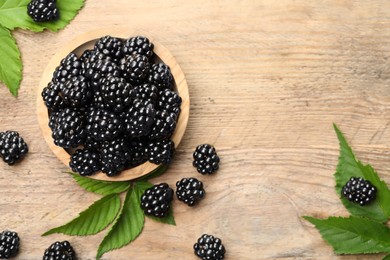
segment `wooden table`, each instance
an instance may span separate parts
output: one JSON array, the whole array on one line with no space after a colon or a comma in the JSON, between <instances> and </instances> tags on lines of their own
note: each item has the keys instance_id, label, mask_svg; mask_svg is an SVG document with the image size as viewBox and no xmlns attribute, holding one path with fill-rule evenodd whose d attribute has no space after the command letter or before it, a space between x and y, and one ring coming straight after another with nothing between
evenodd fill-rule
<instances>
[{"instance_id":1,"label":"wooden table","mask_svg":"<svg viewBox=\"0 0 390 260\"><path fill-rule=\"evenodd\" d=\"M140 30L152 36L171 51L183 69L189 84L191 103L189 124L184 138L177 151L175 160L166 174L153 180L154 184L164 181L172 185L181 178L195 176L204 182L207 196L196 208L190 208L176 200L172 203L177 226L164 225L148 219L142 234L130 245L104 255L102 259L196 259L191 246L202 233L214 234L222 239L227 249L226 259L357 259L358 257L336 256L312 225L302 219L303 214L324 217L335 215L348 215L335 192L333 174L337 165L338 143L331 123L336 123L345 134L360 160L372 165L386 182L390 183L390 72L390 1L373 1L332 0L328 1L190 1L120 1L87 0L84 8L68 27L58 33L34 33L18 30L13 33L21 50L24 67L24 76L18 98L12 97L4 86L0 88L1 105L0 112L1 130L18 130L29 144L30 152L23 162L15 166L0 164L0 188L2 192L0 207L0 228L18 231L22 241L19 259L40 259L45 248L57 240L70 240L81 259L94 259L97 248L105 233L87 237L72 237L58 234L45 237L40 236L44 231L67 222L101 196L82 190L66 172L68 168L59 161L48 148L39 129L36 112L36 98L39 81L45 66L58 49L77 35L101 27L126 26ZM216 147L221 158L221 169L213 176L202 176L191 166L193 149L199 143L211 143ZM377 256L359 258L378 260Z\"/></svg>"}]
</instances>

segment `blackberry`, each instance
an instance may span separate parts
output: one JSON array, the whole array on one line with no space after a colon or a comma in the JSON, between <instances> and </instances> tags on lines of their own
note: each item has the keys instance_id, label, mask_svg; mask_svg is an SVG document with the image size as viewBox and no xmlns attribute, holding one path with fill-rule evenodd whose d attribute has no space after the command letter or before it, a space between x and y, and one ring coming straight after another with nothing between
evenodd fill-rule
<instances>
[{"instance_id":1,"label":"blackberry","mask_svg":"<svg viewBox=\"0 0 390 260\"><path fill-rule=\"evenodd\" d=\"M170 204L173 199L173 190L169 186L169 185L165 183L161 183L153 186L145 190L141 197L141 207L146 215L149 215L161 218L166 217L169 213L170 208Z\"/></svg>"},{"instance_id":2,"label":"blackberry","mask_svg":"<svg viewBox=\"0 0 390 260\"><path fill-rule=\"evenodd\" d=\"M108 75L110 74L114 76L119 76L119 69L117 65L112 61L108 58L105 55L93 52L91 53L89 58L84 61L82 71L83 75L90 81L95 90L98 90L102 80Z\"/></svg>"},{"instance_id":3,"label":"blackberry","mask_svg":"<svg viewBox=\"0 0 390 260\"><path fill-rule=\"evenodd\" d=\"M205 196L205 191L203 188L203 183L195 178L184 178L182 179L176 183L176 195L179 200L184 202L185 203L189 206L193 206L200 200Z\"/></svg>"},{"instance_id":4,"label":"blackberry","mask_svg":"<svg viewBox=\"0 0 390 260\"><path fill-rule=\"evenodd\" d=\"M92 108L87 112L87 116L86 129L87 133L92 136L95 140L102 141L112 140L122 133L123 127L122 122L118 116L114 113L106 110L102 110L94 108Z\"/></svg>"},{"instance_id":5,"label":"blackberry","mask_svg":"<svg viewBox=\"0 0 390 260\"><path fill-rule=\"evenodd\" d=\"M148 160L145 157L145 145L144 141L136 139L134 139L129 142L129 148L130 154L128 162L127 167L132 168L142 164Z\"/></svg>"},{"instance_id":6,"label":"blackberry","mask_svg":"<svg viewBox=\"0 0 390 260\"><path fill-rule=\"evenodd\" d=\"M99 39L95 44L94 49L101 53L114 59L114 60L118 60L123 57L122 49L123 43L121 39L107 35Z\"/></svg>"},{"instance_id":7,"label":"blackberry","mask_svg":"<svg viewBox=\"0 0 390 260\"><path fill-rule=\"evenodd\" d=\"M135 36L137 37L132 37L126 40L123 45L122 50L122 51L125 55L138 54L144 55L150 59L153 55L153 51L154 45L149 40L149 39L143 36Z\"/></svg>"},{"instance_id":8,"label":"blackberry","mask_svg":"<svg viewBox=\"0 0 390 260\"><path fill-rule=\"evenodd\" d=\"M20 239L17 233L15 232L7 230L0 233L0 258L2 259L6 258L7 259L16 256L19 250L20 243Z\"/></svg>"},{"instance_id":9,"label":"blackberry","mask_svg":"<svg viewBox=\"0 0 390 260\"><path fill-rule=\"evenodd\" d=\"M41 95L43 99L44 103L48 109L52 111L60 109L64 107L64 102L63 98L62 91L64 88L64 84L60 82L54 82L52 81L42 90Z\"/></svg>"},{"instance_id":10,"label":"blackberry","mask_svg":"<svg viewBox=\"0 0 390 260\"><path fill-rule=\"evenodd\" d=\"M23 158L28 151L28 146L18 132L14 131L5 131L7 132L2 132L0 135L0 156L2 157L3 161L7 163L8 165L12 165Z\"/></svg>"},{"instance_id":11,"label":"blackberry","mask_svg":"<svg viewBox=\"0 0 390 260\"><path fill-rule=\"evenodd\" d=\"M55 115L50 123L52 130L52 137L56 145L65 148L74 148L83 143L86 135L85 126L85 121L83 113L79 111L72 108L66 108Z\"/></svg>"},{"instance_id":12,"label":"blackberry","mask_svg":"<svg viewBox=\"0 0 390 260\"><path fill-rule=\"evenodd\" d=\"M174 115L177 119L178 117L180 112L180 108L182 101L181 97L174 91L167 89L166 89L159 92L159 98L156 107L159 110L165 110L170 113Z\"/></svg>"},{"instance_id":13,"label":"blackberry","mask_svg":"<svg viewBox=\"0 0 390 260\"><path fill-rule=\"evenodd\" d=\"M218 170L219 166L220 159L217 154L215 148L211 145L207 144L203 144L197 146L193 154L193 166L196 167L198 172L202 174L211 174L217 170Z\"/></svg>"},{"instance_id":14,"label":"blackberry","mask_svg":"<svg viewBox=\"0 0 390 260\"><path fill-rule=\"evenodd\" d=\"M155 117L155 110L153 106L150 102L136 99L133 104L128 111L124 112L122 116L124 121L125 130L130 137L135 138L145 136L149 133Z\"/></svg>"},{"instance_id":15,"label":"blackberry","mask_svg":"<svg viewBox=\"0 0 390 260\"><path fill-rule=\"evenodd\" d=\"M132 88L130 84L125 82L123 78L112 76L114 75L109 75L102 80L102 84L100 90L100 94L104 103L115 112L123 112L124 109L128 107L132 104L132 99L130 95Z\"/></svg>"},{"instance_id":16,"label":"blackberry","mask_svg":"<svg viewBox=\"0 0 390 260\"><path fill-rule=\"evenodd\" d=\"M127 142L123 138L119 138L112 141L107 141L102 144L100 151L101 162L102 166L102 170L107 176L111 177L116 175L126 167L128 162L129 156L129 146Z\"/></svg>"},{"instance_id":17,"label":"blackberry","mask_svg":"<svg viewBox=\"0 0 390 260\"><path fill-rule=\"evenodd\" d=\"M148 59L146 56L137 54L132 54L134 55L128 55L121 59L119 67L122 74L124 78L132 84L135 85L142 83L146 78L147 77L149 72L150 66Z\"/></svg>"},{"instance_id":18,"label":"blackberry","mask_svg":"<svg viewBox=\"0 0 390 260\"><path fill-rule=\"evenodd\" d=\"M350 179L345 185L342 189L342 195L350 201L354 203L361 205L359 206L364 206L371 203L371 202L375 200L377 191L376 187L371 184L371 182L360 177L359 178L355 177L351 177Z\"/></svg>"},{"instance_id":19,"label":"blackberry","mask_svg":"<svg viewBox=\"0 0 390 260\"><path fill-rule=\"evenodd\" d=\"M213 236L214 235L203 234L197 241L194 245L194 251L195 255L196 255L203 260L219 260L224 259L224 255L226 251L224 246L222 243L221 239L218 238Z\"/></svg>"},{"instance_id":20,"label":"blackberry","mask_svg":"<svg viewBox=\"0 0 390 260\"><path fill-rule=\"evenodd\" d=\"M64 241L60 242L58 241L50 245L50 247L46 249L44 253L43 260L75 260L77 259L76 254L70 243L68 241Z\"/></svg>"},{"instance_id":21,"label":"blackberry","mask_svg":"<svg viewBox=\"0 0 390 260\"><path fill-rule=\"evenodd\" d=\"M91 175L100 170L100 155L97 151L89 149L77 149L72 155L70 160L69 165L73 171L78 173L82 176L87 176Z\"/></svg>"},{"instance_id":22,"label":"blackberry","mask_svg":"<svg viewBox=\"0 0 390 260\"><path fill-rule=\"evenodd\" d=\"M155 140L159 140L169 138L173 133L176 127L176 120L175 116L171 114L164 110L162 111L156 111L155 121L148 136L149 138L150 139Z\"/></svg>"},{"instance_id":23,"label":"blackberry","mask_svg":"<svg viewBox=\"0 0 390 260\"><path fill-rule=\"evenodd\" d=\"M55 70L53 74L53 77L54 81L63 82L64 82L73 77L80 75L80 74L82 67L82 63L78 58L76 54L72 53L70 53L63 59L62 59L60 64Z\"/></svg>"},{"instance_id":24,"label":"blackberry","mask_svg":"<svg viewBox=\"0 0 390 260\"><path fill-rule=\"evenodd\" d=\"M166 64L162 63L152 64L150 71L147 81L152 84L158 87L159 90L163 90L167 89L172 90L173 88L174 79L171 72L169 67Z\"/></svg>"},{"instance_id":25,"label":"blackberry","mask_svg":"<svg viewBox=\"0 0 390 260\"><path fill-rule=\"evenodd\" d=\"M27 12L30 17L36 22L45 22L54 21L58 19L59 17L59 11L56 6L56 1L54 0L33 0L28 4L27 8Z\"/></svg>"},{"instance_id":26,"label":"blackberry","mask_svg":"<svg viewBox=\"0 0 390 260\"><path fill-rule=\"evenodd\" d=\"M132 98L150 102L154 105L156 103L158 96L158 90L156 86L146 83L134 87L131 92L131 94Z\"/></svg>"},{"instance_id":27,"label":"blackberry","mask_svg":"<svg viewBox=\"0 0 390 260\"><path fill-rule=\"evenodd\" d=\"M157 141L152 141L148 144L147 145L145 149L145 155L150 162L156 164L168 164L171 162L175 149L173 141L172 141L168 139L163 139L165 140Z\"/></svg>"},{"instance_id":28,"label":"blackberry","mask_svg":"<svg viewBox=\"0 0 390 260\"><path fill-rule=\"evenodd\" d=\"M79 77L74 77L65 82L65 86L63 90L63 99L65 103L66 104L71 107L85 107L89 105L91 100L93 96L93 92L89 84L83 76L77 76Z\"/></svg>"}]
</instances>

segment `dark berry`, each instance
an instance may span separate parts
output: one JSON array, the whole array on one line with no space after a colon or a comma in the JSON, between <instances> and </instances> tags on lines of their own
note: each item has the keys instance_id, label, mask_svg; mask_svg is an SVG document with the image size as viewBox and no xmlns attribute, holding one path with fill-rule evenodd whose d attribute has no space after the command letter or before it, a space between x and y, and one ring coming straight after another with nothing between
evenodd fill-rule
<instances>
[{"instance_id":1,"label":"dark berry","mask_svg":"<svg viewBox=\"0 0 390 260\"><path fill-rule=\"evenodd\" d=\"M128 162L129 156L129 144L123 138L119 138L111 141L107 141L102 144L100 151L101 162L102 166L102 170L107 176L111 177L116 175L126 167Z\"/></svg>"},{"instance_id":2,"label":"dark berry","mask_svg":"<svg viewBox=\"0 0 390 260\"><path fill-rule=\"evenodd\" d=\"M82 176L87 176L91 175L100 170L101 166L100 165L100 155L97 151L89 149L77 149L72 155L70 160L69 165L73 171L78 173Z\"/></svg>"},{"instance_id":3,"label":"dark berry","mask_svg":"<svg viewBox=\"0 0 390 260\"><path fill-rule=\"evenodd\" d=\"M36 22L45 22L54 21L58 19L59 17L59 11L56 6L56 1L54 0L33 0L28 4L27 8L27 12L30 17Z\"/></svg>"},{"instance_id":4,"label":"dark berry","mask_svg":"<svg viewBox=\"0 0 390 260\"><path fill-rule=\"evenodd\" d=\"M48 109L52 111L60 109L64 107L64 102L62 92L64 88L64 84L60 82L54 82L52 81L42 90L41 95L43 99L44 103Z\"/></svg>"},{"instance_id":5,"label":"dark berry","mask_svg":"<svg viewBox=\"0 0 390 260\"><path fill-rule=\"evenodd\" d=\"M163 63L159 63L157 64L153 64L151 67L149 75L147 81L152 84L156 86L159 90L163 90L167 89L172 90L173 86L174 80L169 67Z\"/></svg>"},{"instance_id":6,"label":"dark berry","mask_svg":"<svg viewBox=\"0 0 390 260\"><path fill-rule=\"evenodd\" d=\"M134 87L131 92L131 97L134 99L140 99L138 100L148 101L154 105L156 103L158 96L158 88L153 85L145 83Z\"/></svg>"},{"instance_id":7,"label":"dark berry","mask_svg":"<svg viewBox=\"0 0 390 260\"><path fill-rule=\"evenodd\" d=\"M114 60L118 60L123 57L122 49L123 43L121 39L107 35L99 39L95 44L94 49L101 53L114 59Z\"/></svg>"},{"instance_id":8,"label":"dark berry","mask_svg":"<svg viewBox=\"0 0 390 260\"><path fill-rule=\"evenodd\" d=\"M205 196L205 191L203 188L203 183L195 178L184 178L182 179L176 183L176 195L179 200L184 202L185 203L189 206L193 206L200 200Z\"/></svg>"},{"instance_id":9,"label":"dark berry","mask_svg":"<svg viewBox=\"0 0 390 260\"><path fill-rule=\"evenodd\" d=\"M6 230L0 233L0 258L3 259L8 259L8 258L16 256L19 250L20 243L20 239L17 233L15 232Z\"/></svg>"},{"instance_id":10,"label":"dark berry","mask_svg":"<svg viewBox=\"0 0 390 260\"><path fill-rule=\"evenodd\" d=\"M86 135L85 126L85 121L83 113L77 110L70 108L66 108L57 114L52 118L50 123L52 130L52 138L54 139L54 143L58 146L66 148L74 148L83 143Z\"/></svg>"},{"instance_id":11,"label":"dark berry","mask_svg":"<svg viewBox=\"0 0 390 260\"><path fill-rule=\"evenodd\" d=\"M122 50L125 55L140 54L150 58L153 56L153 52L154 44L150 42L148 38L141 36L135 36L137 37L133 37L126 40L123 45Z\"/></svg>"},{"instance_id":12,"label":"dark berry","mask_svg":"<svg viewBox=\"0 0 390 260\"><path fill-rule=\"evenodd\" d=\"M165 140L153 141L152 141L148 144L147 145L145 149L145 155L150 162L156 164L168 164L171 162L175 149L173 141L172 141L168 139L163 139Z\"/></svg>"},{"instance_id":13,"label":"dark berry","mask_svg":"<svg viewBox=\"0 0 390 260\"><path fill-rule=\"evenodd\" d=\"M193 154L193 166L196 167L198 172L202 174L210 174L218 170L219 166L220 159L217 154L215 148L211 145L207 144L203 144L198 146L197 146Z\"/></svg>"},{"instance_id":14,"label":"dark berry","mask_svg":"<svg viewBox=\"0 0 390 260\"><path fill-rule=\"evenodd\" d=\"M112 75L108 75L107 77L102 80L102 82L99 94L102 98L102 101L107 105L105 106L109 108L115 112L123 112L125 108L129 107L132 103L132 97L129 95L131 94L132 86L128 83L122 78Z\"/></svg>"},{"instance_id":15,"label":"dark berry","mask_svg":"<svg viewBox=\"0 0 390 260\"><path fill-rule=\"evenodd\" d=\"M74 250L71 245L68 241L64 241L60 242L58 241L50 245L50 247L46 249L44 253L43 260L76 260L77 258Z\"/></svg>"},{"instance_id":16,"label":"dark berry","mask_svg":"<svg viewBox=\"0 0 390 260\"><path fill-rule=\"evenodd\" d=\"M156 114L155 119L148 137L153 140L158 140L165 139L171 137L176 127L176 119L175 115L173 115L164 110L162 111L156 111Z\"/></svg>"},{"instance_id":17,"label":"dark berry","mask_svg":"<svg viewBox=\"0 0 390 260\"><path fill-rule=\"evenodd\" d=\"M28 151L28 146L18 132L14 131L5 131L7 132L2 132L0 135L0 155L4 161L5 162L10 165L12 165L23 158Z\"/></svg>"},{"instance_id":18,"label":"dark berry","mask_svg":"<svg viewBox=\"0 0 390 260\"><path fill-rule=\"evenodd\" d=\"M196 255L203 260L219 260L224 259L225 249L224 245L222 243L221 239L218 238L213 236L214 235L203 234L197 241L194 245L194 251L195 255Z\"/></svg>"},{"instance_id":19,"label":"dark berry","mask_svg":"<svg viewBox=\"0 0 390 260\"><path fill-rule=\"evenodd\" d=\"M132 54L134 55L128 55L121 59L119 67L122 74L124 78L132 84L134 85L141 84L147 77L149 72L150 66L148 59L146 56L137 54Z\"/></svg>"},{"instance_id":20,"label":"dark berry","mask_svg":"<svg viewBox=\"0 0 390 260\"><path fill-rule=\"evenodd\" d=\"M130 137L135 138L145 136L150 132L152 124L153 124L155 116L155 110L152 104L148 101L144 101L136 99L133 104L128 111L124 112L122 116L124 121L125 130Z\"/></svg>"},{"instance_id":21,"label":"dark berry","mask_svg":"<svg viewBox=\"0 0 390 260\"><path fill-rule=\"evenodd\" d=\"M60 64L56 69L53 74L53 77L54 81L63 82L64 82L73 77L80 75L81 70L82 66L82 62L78 59L77 55L73 53L69 53L64 59L63 58Z\"/></svg>"},{"instance_id":22,"label":"dark berry","mask_svg":"<svg viewBox=\"0 0 390 260\"><path fill-rule=\"evenodd\" d=\"M377 189L371 183L371 182L360 177L358 178L355 177L351 177L350 179L345 185L342 189L342 195L350 201L359 205L364 206L371 203L371 202L375 200L376 196Z\"/></svg>"},{"instance_id":23,"label":"dark berry","mask_svg":"<svg viewBox=\"0 0 390 260\"><path fill-rule=\"evenodd\" d=\"M177 119L178 117L180 112L180 108L182 101L181 97L174 91L167 89L166 89L159 92L159 96L158 101L156 106L157 110L165 110L170 113L174 115Z\"/></svg>"},{"instance_id":24,"label":"dark berry","mask_svg":"<svg viewBox=\"0 0 390 260\"><path fill-rule=\"evenodd\" d=\"M166 217L169 213L170 208L170 204L173 199L173 190L169 186L169 185L165 183L160 183L162 184L155 185L145 190L141 197L141 207L144 211L145 214L161 218Z\"/></svg>"},{"instance_id":25,"label":"dark berry","mask_svg":"<svg viewBox=\"0 0 390 260\"><path fill-rule=\"evenodd\" d=\"M96 140L103 141L112 140L121 134L123 129L123 125L121 119L114 113L106 110L102 110L94 108L88 109L87 115L86 132L90 135Z\"/></svg>"},{"instance_id":26,"label":"dark berry","mask_svg":"<svg viewBox=\"0 0 390 260\"><path fill-rule=\"evenodd\" d=\"M74 77L70 79L65 82L65 86L63 90L63 99L66 105L72 107L85 107L89 105L91 100L93 96L93 92L91 87L84 77L82 76L77 76L79 77Z\"/></svg>"}]
</instances>

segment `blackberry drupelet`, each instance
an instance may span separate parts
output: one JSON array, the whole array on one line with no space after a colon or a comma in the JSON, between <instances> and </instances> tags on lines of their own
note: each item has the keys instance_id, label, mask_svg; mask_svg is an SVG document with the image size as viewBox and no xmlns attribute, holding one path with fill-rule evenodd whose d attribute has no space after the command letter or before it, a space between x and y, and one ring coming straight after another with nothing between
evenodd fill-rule
<instances>
[{"instance_id":1,"label":"blackberry drupelet","mask_svg":"<svg viewBox=\"0 0 390 260\"><path fill-rule=\"evenodd\" d=\"M176 119L178 118L180 112L180 108L182 101L181 97L174 91L167 89L166 89L159 92L159 98L156 106L157 110L165 110L171 114L175 115Z\"/></svg>"},{"instance_id":2,"label":"blackberry drupelet","mask_svg":"<svg viewBox=\"0 0 390 260\"><path fill-rule=\"evenodd\" d=\"M196 167L197 171L202 174L211 174L217 170L218 170L219 166L220 159L217 154L215 148L211 145L207 144L204 144L197 146L193 154L193 166Z\"/></svg>"},{"instance_id":3,"label":"blackberry drupelet","mask_svg":"<svg viewBox=\"0 0 390 260\"><path fill-rule=\"evenodd\" d=\"M105 110L98 109L94 108L90 108L87 112L86 132L90 135L96 140L101 141L113 140L114 139L121 134L123 130L123 126L122 121L115 113Z\"/></svg>"},{"instance_id":4,"label":"blackberry drupelet","mask_svg":"<svg viewBox=\"0 0 390 260\"><path fill-rule=\"evenodd\" d=\"M49 110L54 111L60 109L64 107L64 102L62 94L62 92L64 88L64 84L60 82L54 82L52 81L42 90L41 95L43 99L44 103Z\"/></svg>"},{"instance_id":5,"label":"blackberry drupelet","mask_svg":"<svg viewBox=\"0 0 390 260\"><path fill-rule=\"evenodd\" d=\"M129 146L125 139L120 138L111 141L107 141L102 144L100 151L101 162L102 166L102 170L107 176L111 177L116 175L126 167L128 162L129 156Z\"/></svg>"},{"instance_id":6,"label":"blackberry drupelet","mask_svg":"<svg viewBox=\"0 0 390 260\"><path fill-rule=\"evenodd\" d=\"M33 0L28 4L27 8L27 12L30 17L36 22L45 22L54 21L58 19L59 17L59 11L56 6L56 1L54 0Z\"/></svg>"},{"instance_id":7,"label":"blackberry drupelet","mask_svg":"<svg viewBox=\"0 0 390 260\"><path fill-rule=\"evenodd\" d=\"M69 165L73 171L78 173L82 176L88 176L93 174L101 169L100 160L100 155L98 151L91 149L77 149L71 156L70 160Z\"/></svg>"},{"instance_id":8,"label":"blackberry drupelet","mask_svg":"<svg viewBox=\"0 0 390 260\"><path fill-rule=\"evenodd\" d=\"M148 101L154 105L156 103L158 96L158 90L156 86L146 83L134 87L131 92L131 97L134 99L139 99L144 101Z\"/></svg>"},{"instance_id":9,"label":"blackberry drupelet","mask_svg":"<svg viewBox=\"0 0 390 260\"><path fill-rule=\"evenodd\" d=\"M159 63L157 64L152 64L149 75L147 81L152 84L156 86L159 90L163 90L167 89L172 90L174 81L172 74L169 67L165 64L163 63Z\"/></svg>"},{"instance_id":10,"label":"blackberry drupelet","mask_svg":"<svg viewBox=\"0 0 390 260\"><path fill-rule=\"evenodd\" d=\"M145 190L141 197L141 207L146 215L149 215L161 218L166 217L169 213L171 201L173 200L173 190L169 186L169 185L165 183L161 183L153 186Z\"/></svg>"},{"instance_id":11,"label":"blackberry drupelet","mask_svg":"<svg viewBox=\"0 0 390 260\"><path fill-rule=\"evenodd\" d=\"M76 77L71 78L65 82L65 86L63 90L63 99L65 104L70 107L87 107L90 103L90 102L93 97L93 91L91 87L84 76L78 76Z\"/></svg>"},{"instance_id":12,"label":"blackberry drupelet","mask_svg":"<svg viewBox=\"0 0 390 260\"><path fill-rule=\"evenodd\" d=\"M118 60L122 58L123 56L122 49L123 43L121 39L107 35L99 39L95 44L94 49L101 53L114 59L114 60Z\"/></svg>"},{"instance_id":13,"label":"blackberry drupelet","mask_svg":"<svg viewBox=\"0 0 390 260\"><path fill-rule=\"evenodd\" d=\"M75 148L84 142L86 134L85 127L85 122L84 115L82 112L72 108L66 108L55 115L50 123L52 130L52 137L56 145L65 148Z\"/></svg>"},{"instance_id":14,"label":"blackberry drupelet","mask_svg":"<svg viewBox=\"0 0 390 260\"><path fill-rule=\"evenodd\" d=\"M14 131L7 131L5 132L1 132L0 137L0 156L2 157L3 161L7 163L8 165L12 165L14 164L23 158L28 151L28 146L18 132Z\"/></svg>"},{"instance_id":15,"label":"blackberry drupelet","mask_svg":"<svg viewBox=\"0 0 390 260\"><path fill-rule=\"evenodd\" d=\"M102 80L100 91L100 95L102 96L102 100L106 105L108 107L113 111L117 113L123 112L125 108L129 107L132 103L132 98L130 95L132 88L133 87L122 78L113 75L109 75Z\"/></svg>"},{"instance_id":16,"label":"blackberry drupelet","mask_svg":"<svg viewBox=\"0 0 390 260\"><path fill-rule=\"evenodd\" d=\"M94 87L95 91L99 89L101 82L106 76L110 74L114 76L119 76L119 67L112 61L102 54L96 53L92 53L89 58L83 64L82 74L90 81L92 86Z\"/></svg>"},{"instance_id":17,"label":"blackberry drupelet","mask_svg":"<svg viewBox=\"0 0 390 260\"><path fill-rule=\"evenodd\" d=\"M16 232L5 230L7 231L2 231L0 234L0 259L8 259L8 258L16 256L19 251L20 242L20 238Z\"/></svg>"},{"instance_id":18,"label":"blackberry drupelet","mask_svg":"<svg viewBox=\"0 0 390 260\"><path fill-rule=\"evenodd\" d=\"M149 162L156 164L168 164L171 162L175 149L173 141L172 141L168 139L163 139L165 140L152 141L148 143L145 149L145 155L147 158Z\"/></svg>"},{"instance_id":19,"label":"blackberry drupelet","mask_svg":"<svg viewBox=\"0 0 390 260\"><path fill-rule=\"evenodd\" d=\"M50 246L50 247L46 249L44 253L43 260L75 260L77 259L76 254L70 243L68 241L64 241L60 242L58 241L54 243Z\"/></svg>"},{"instance_id":20,"label":"blackberry drupelet","mask_svg":"<svg viewBox=\"0 0 390 260\"><path fill-rule=\"evenodd\" d=\"M156 111L156 114L154 123L148 136L149 139L154 140L160 140L168 138L172 135L176 127L176 118L165 110L161 111Z\"/></svg>"},{"instance_id":21,"label":"blackberry drupelet","mask_svg":"<svg viewBox=\"0 0 390 260\"><path fill-rule=\"evenodd\" d=\"M193 206L199 202L205 195L205 191L203 188L203 183L195 178L184 178L182 179L176 183L176 195L179 200L184 202L185 203L189 206Z\"/></svg>"},{"instance_id":22,"label":"blackberry drupelet","mask_svg":"<svg viewBox=\"0 0 390 260\"><path fill-rule=\"evenodd\" d=\"M149 39L143 36L135 36L137 37L132 37L126 40L123 45L122 50L122 51L125 55L140 54L145 56L149 58L150 59L153 55L153 51L154 45L149 40Z\"/></svg>"},{"instance_id":23,"label":"blackberry drupelet","mask_svg":"<svg viewBox=\"0 0 390 260\"><path fill-rule=\"evenodd\" d=\"M53 80L56 81L60 82L64 82L73 77L80 75L82 67L82 62L78 59L77 55L73 53L69 53L61 62L60 64L55 70L53 74Z\"/></svg>"},{"instance_id":24,"label":"blackberry drupelet","mask_svg":"<svg viewBox=\"0 0 390 260\"><path fill-rule=\"evenodd\" d=\"M213 236L214 235L203 234L197 241L194 245L194 251L195 255L196 255L203 260L219 260L224 259L224 256L226 251L224 246L222 243L221 239L218 238Z\"/></svg>"},{"instance_id":25,"label":"blackberry drupelet","mask_svg":"<svg viewBox=\"0 0 390 260\"><path fill-rule=\"evenodd\" d=\"M371 182L360 177L359 178L355 177L351 177L350 179L345 185L342 189L342 195L350 201L359 205L362 206L369 204L375 200L377 191L376 187L371 184Z\"/></svg>"},{"instance_id":26,"label":"blackberry drupelet","mask_svg":"<svg viewBox=\"0 0 390 260\"><path fill-rule=\"evenodd\" d=\"M135 85L143 83L146 79L148 75L150 67L150 65L147 57L143 55L135 54L131 55L128 55L121 59L119 67L122 74L125 79L132 84Z\"/></svg>"},{"instance_id":27,"label":"blackberry drupelet","mask_svg":"<svg viewBox=\"0 0 390 260\"><path fill-rule=\"evenodd\" d=\"M145 136L150 132L152 124L153 124L155 116L155 110L152 104L148 101L144 101L136 99L130 109L123 113L122 117L123 117L125 128L125 130L129 137L135 138Z\"/></svg>"}]
</instances>

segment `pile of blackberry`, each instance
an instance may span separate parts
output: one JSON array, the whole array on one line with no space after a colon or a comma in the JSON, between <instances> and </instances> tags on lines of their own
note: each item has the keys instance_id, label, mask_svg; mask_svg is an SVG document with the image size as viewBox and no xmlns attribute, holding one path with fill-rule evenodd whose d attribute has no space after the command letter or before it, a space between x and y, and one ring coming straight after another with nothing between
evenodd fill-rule
<instances>
[{"instance_id":1,"label":"pile of blackberry","mask_svg":"<svg viewBox=\"0 0 390 260\"><path fill-rule=\"evenodd\" d=\"M174 89L174 80L169 67L160 60L153 51L154 46L147 37L140 36L124 39L108 36L104 36L96 41L93 49L86 50L79 56L75 53L70 53L63 59L54 72L52 79L42 91L42 98L49 112L49 125L52 131L52 137L55 144L67 150L71 155L70 167L81 175L90 175L100 170L109 176L114 176L126 169L137 166L147 161L157 164L170 164L175 150L171 137L175 130L180 111L182 99Z\"/></svg>"}]
</instances>

